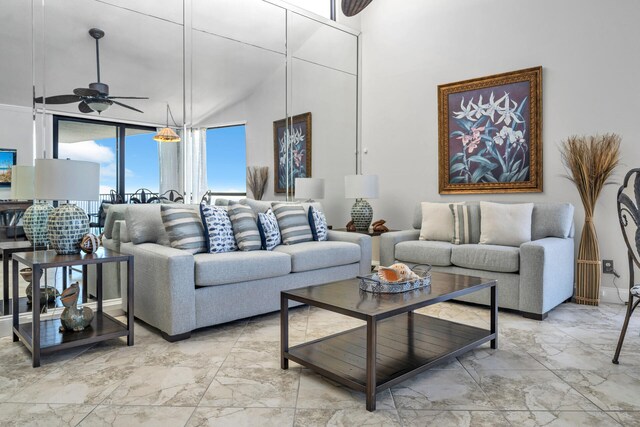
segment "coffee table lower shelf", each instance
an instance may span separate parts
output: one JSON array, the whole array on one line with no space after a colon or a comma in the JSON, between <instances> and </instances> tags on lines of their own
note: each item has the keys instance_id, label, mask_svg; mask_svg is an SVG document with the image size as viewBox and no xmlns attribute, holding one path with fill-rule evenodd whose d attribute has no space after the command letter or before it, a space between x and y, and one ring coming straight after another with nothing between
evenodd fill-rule
<instances>
[{"instance_id":1,"label":"coffee table lower shelf","mask_svg":"<svg viewBox=\"0 0 640 427\"><path fill-rule=\"evenodd\" d=\"M386 389L435 365L462 354L496 337L491 331L475 327L415 313L405 313L378 322L377 331L376 360L376 392ZM366 325L293 347L283 354L285 358L307 367L335 381L355 390L366 392L367 372L366 374L367 338Z\"/></svg>"}]
</instances>

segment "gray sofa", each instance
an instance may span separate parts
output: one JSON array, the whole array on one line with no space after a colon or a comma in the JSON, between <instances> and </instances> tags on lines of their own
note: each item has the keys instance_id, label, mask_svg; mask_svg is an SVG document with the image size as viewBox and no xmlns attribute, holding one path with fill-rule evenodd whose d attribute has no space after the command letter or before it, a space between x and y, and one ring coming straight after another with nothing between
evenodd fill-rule
<instances>
[{"instance_id":1,"label":"gray sofa","mask_svg":"<svg viewBox=\"0 0 640 427\"><path fill-rule=\"evenodd\" d=\"M202 253L194 255L171 247L160 216L160 204L141 205L115 205L110 208L107 215L103 245L107 248L134 255L134 311L135 317L159 329L165 339L172 341L188 338L192 330L278 310L280 306L280 291L352 278L370 272L371 258L371 238L365 235L329 230L328 241L281 245L270 251L233 252L212 254ZM125 285L126 267L123 265L104 270L105 279ZM269 202L245 200L257 212L263 212L270 206ZM124 308L126 306L126 292L122 292ZM187 205L197 211L199 205Z\"/></svg>"},{"instance_id":2,"label":"gray sofa","mask_svg":"<svg viewBox=\"0 0 640 427\"><path fill-rule=\"evenodd\" d=\"M381 265L387 266L397 261L411 264L430 263L435 271L494 278L498 280L498 307L515 310L527 317L543 320L551 309L572 297L574 286L574 272L573 205L566 203L535 203L532 215L532 240L517 247L478 244L477 239L470 244L455 245L449 242L418 240L422 221L422 211L419 204L415 211L412 230L385 233L381 236L380 249ZM464 301L488 305L490 300L489 292L481 291L459 298ZM479 208L471 210L470 221L474 221L474 228L479 230L481 221ZM477 207L477 202L466 202Z\"/></svg>"}]
</instances>

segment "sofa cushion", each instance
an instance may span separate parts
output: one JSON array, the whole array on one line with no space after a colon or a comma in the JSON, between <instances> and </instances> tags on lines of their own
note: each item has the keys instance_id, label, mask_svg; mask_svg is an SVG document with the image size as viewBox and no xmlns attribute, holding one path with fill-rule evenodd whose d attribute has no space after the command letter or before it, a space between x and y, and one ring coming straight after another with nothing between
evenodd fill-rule
<instances>
[{"instance_id":1,"label":"sofa cushion","mask_svg":"<svg viewBox=\"0 0 640 427\"><path fill-rule=\"evenodd\" d=\"M129 238L134 244L151 243L155 243L169 247L169 238L165 230L160 213L161 204L135 204L133 205L128 205L125 212L125 217Z\"/></svg>"},{"instance_id":2,"label":"sofa cushion","mask_svg":"<svg viewBox=\"0 0 640 427\"><path fill-rule=\"evenodd\" d=\"M360 246L353 243L337 241L316 241L299 243L294 245L281 245L276 247L273 251L290 255L291 259L291 272L301 272L336 266L352 264L360 261Z\"/></svg>"},{"instance_id":3,"label":"sofa cushion","mask_svg":"<svg viewBox=\"0 0 640 427\"><path fill-rule=\"evenodd\" d=\"M125 212L128 205L122 204L116 204L106 205L105 203L105 207L107 215L105 220L103 232L105 237L109 239L114 238L113 233L113 229L115 221L120 220L125 220Z\"/></svg>"},{"instance_id":4,"label":"sofa cushion","mask_svg":"<svg viewBox=\"0 0 640 427\"><path fill-rule=\"evenodd\" d=\"M170 241L171 247L187 251L193 254L207 252L207 247L204 229L200 213L182 204L161 204L161 218Z\"/></svg>"},{"instance_id":5,"label":"sofa cushion","mask_svg":"<svg viewBox=\"0 0 640 427\"><path fill-rule=\"evenodd\" d=\"M571 203L536 203L533 208L532 221L532 240L535 240L547 237L567 238L570 233L573 221L574 207Z\"/></svg>"},{"instance_id":6,"label":"sofa cushion","mask_svg":"<svg viewBox=\"0 0 640 427\"><path fill-rule=\"evenodd\" d=\"M452 243L459 244L478 243L480 238L480 214L479 205L459 204L448 204L453 214L453 220L454 224L453 229L453 236Z\"/></svg>"},{"instance_id":7,"label":"sofa cushion","mask_svg":"<svg viewBox=\"0 0 640 427\"><path fill-rule=\"evenodd\" d=\"M451 250L454 245L450 242L428 241L411 240L398 243L395 247L395 258L400 261L419 264L430 264L436 266L447 266L451 265Z\"/></svg>"},{"instance_id":8,"label":"sofa cushion","mask_svg":"<svg viewBox=\"0 0 640 427\"><path fill-rule=\"evenodd\" d=\"M233 252L210 254L194 254L195 272L195 286L213 286L281 276L291 273L291 258L286 254L268 251L237 251Z\"/></svg>"},{"instance_id":9,"label":"sofa cushion","mask_svg":"<svg viewBox=\"0 0 640 427\"><path fill-rule=\"evenodd\" d=\"M518 246L531 240L532 219L533 203L509 204L495 203L480 201L481 219L481 225L480 244L486 244L512 246Z\"/></svg>"},{"instance_id":10,"label":"sofa cushion","mask_svg":"<svg viewBox=\"0 0 640 427\"><path fill-rule=\"evenodd\" d=\"M451 263L456 266L473 269L500 272L511 273L519 271L519 248L508 246L469 244L467 245L454 245L451 252Z\"/></svg>"}]
</instances>

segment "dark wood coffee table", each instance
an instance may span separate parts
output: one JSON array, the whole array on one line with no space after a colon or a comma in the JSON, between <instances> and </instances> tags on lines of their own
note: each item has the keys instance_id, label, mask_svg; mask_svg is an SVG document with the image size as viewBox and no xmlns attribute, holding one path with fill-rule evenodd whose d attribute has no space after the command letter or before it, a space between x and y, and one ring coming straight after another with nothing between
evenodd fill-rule
<instances>
[{"instance_id":1,"label":"dark wood coffee table","mask_svg":"<svg viewBox=\"0 0 640 427\"><path fill-rule=\"evenodd\" d=\"M498 346L497 320L497 281L493 279L433 272L431 288L397 294L373 294L359 290L359 280L355 279L281 292L281 368L288 369L289 359L348 387L366 393L366 409L373 412L376 406L376 393L393 386L435 365L452 359L490 340L492 349ZM288 341L288 311L289 299L367 321L366 325L289 348ZM491 288L490 330L475 327L415 313L414 310L481 290Z\"/></svg>"}]
</instances>

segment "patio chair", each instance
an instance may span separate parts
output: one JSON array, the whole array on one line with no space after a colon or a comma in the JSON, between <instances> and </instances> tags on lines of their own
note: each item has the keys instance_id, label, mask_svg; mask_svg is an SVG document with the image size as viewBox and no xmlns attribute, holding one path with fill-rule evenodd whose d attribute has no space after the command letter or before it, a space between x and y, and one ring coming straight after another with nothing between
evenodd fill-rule
<instances>
[{"instance_id":1,"label":"patio chair","mask_svg":"<svg viewBox=\"0 0 640 427\"><path fill-rule=\"evenodd\" d=\"M618 364L618 360L628 326L630 318L632 314L640 302L640 285L634 283L634 272L636 267L640 268L640 258L639 254L640 248L640 167L629 171L626 175L623 184L618 191L617 206L619 220L628 254L629 280L629 293L626 316L622 328L615 353L612 362Z\"/></svg>"},{"instance_id":2,"label":"patio chair","mask_svg":"<svg viewBox=\"0 0 640 427\"><path fill-rule=\"evenodd\" d=\"M142 188L137 190L133 193L129 199L129 203L136 204L159 203L160 200L157 193L153 193L150 189Z\"/></svg>"},{"instance_id":3,"label":"patio chair","mask_svg":"<svg viewBox=\"0 0 640 427\"><path fill-rule=\"evenodd\" d=\"M168 190L159 196L160 201L167 201L175 203L184 203L184 199L181 193L176 190Z\"/></svg>"}]
</instances>

